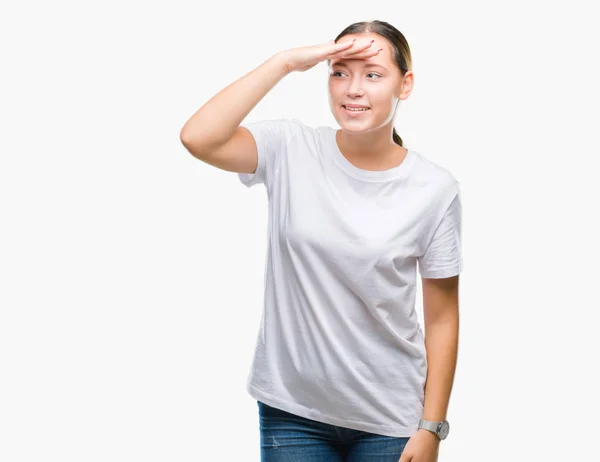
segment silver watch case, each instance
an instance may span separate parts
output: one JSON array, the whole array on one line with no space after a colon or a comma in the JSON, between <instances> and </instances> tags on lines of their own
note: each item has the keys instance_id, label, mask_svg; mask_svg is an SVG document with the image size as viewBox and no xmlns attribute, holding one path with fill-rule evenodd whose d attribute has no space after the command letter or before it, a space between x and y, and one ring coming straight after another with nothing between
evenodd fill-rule
<instances>
[{"instance_id":1,"label":"silver watch case","mask_svg":"<svg viewBox=\"0 0 600 462\"><path fill-rule=\"evenodd\" d=\"M441 422L436 422L420 419L419 423L418 428L422 428L432 432L436 434L440 440L445 440L449 433L449 421L445 420Z\"/></svg>"}]
</instances>

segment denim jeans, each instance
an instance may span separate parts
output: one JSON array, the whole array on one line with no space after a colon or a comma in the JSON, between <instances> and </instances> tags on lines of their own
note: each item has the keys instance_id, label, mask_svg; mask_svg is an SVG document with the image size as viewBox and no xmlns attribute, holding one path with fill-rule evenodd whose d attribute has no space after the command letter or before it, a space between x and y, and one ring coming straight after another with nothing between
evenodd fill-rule
<instances>
[{"instance_id":1,"label":"denim jeans","mask_svg":"<svg viewBox=\"0 0 600 462\"><path fill-rule=\"evenodd\" d=\"M261 455L261 462L397 462L410 437L390 437L323 423L298 416L257 401L259 412Z\"/></svg>"}]
</instances>

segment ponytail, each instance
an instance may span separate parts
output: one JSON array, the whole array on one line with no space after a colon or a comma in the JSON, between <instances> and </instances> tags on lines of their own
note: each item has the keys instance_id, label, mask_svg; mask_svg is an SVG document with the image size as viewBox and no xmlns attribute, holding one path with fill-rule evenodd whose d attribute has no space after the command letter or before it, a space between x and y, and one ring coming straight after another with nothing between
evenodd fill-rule
<instances>
[{"instance_id":1,"label":"ponytail","mask_svg":"<svg viewBox=\"0 0 600 462\"><path fill-rule=\"evenodd\" d=\"M396 131L395 126L393 129L393 141L400 146L403 146L403 142L401 138Z\"/></svg>"}]
</instances>

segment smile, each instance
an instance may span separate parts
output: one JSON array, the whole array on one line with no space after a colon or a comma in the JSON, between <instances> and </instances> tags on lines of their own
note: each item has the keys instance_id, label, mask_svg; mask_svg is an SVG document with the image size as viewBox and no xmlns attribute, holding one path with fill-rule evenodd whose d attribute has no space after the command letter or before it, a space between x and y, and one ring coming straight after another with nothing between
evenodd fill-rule
<instances>
[{"instance_id":1,"label":"smile","mask_svg":"<svg viewBox=\"0 0 600 462\"><path fill-rule=\"evenodd\" d=\"M346 106L342 106L342 107L346 113L354 115L357 115L368 111L371 108L347 108Z\"/></svg>"}]
</instances>

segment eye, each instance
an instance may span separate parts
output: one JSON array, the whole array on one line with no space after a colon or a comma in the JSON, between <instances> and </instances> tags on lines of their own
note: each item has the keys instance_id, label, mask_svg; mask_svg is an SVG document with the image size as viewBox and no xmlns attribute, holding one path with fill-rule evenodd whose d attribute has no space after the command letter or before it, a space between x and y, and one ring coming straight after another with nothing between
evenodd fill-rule
<instances>
[{"instance_id":1,"label":"eye","mask_svg":"<svg viewBox=\"0 0 600 462\"><path fill-rule=\"evenodd\" d=\"M337 77L337 74L343 74L343 72L341 71L332 71L332 73L330 75L333 77ZM377 74L373 73L368 73L367 76L375 76L375 80L379 79L381 76Z\"/></svg>"}]
</instances>

